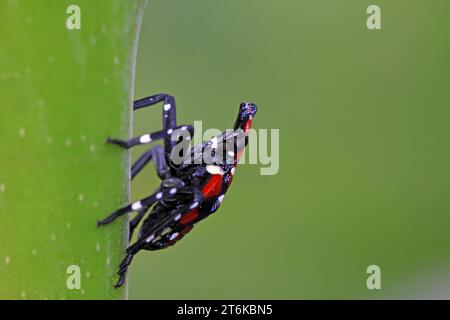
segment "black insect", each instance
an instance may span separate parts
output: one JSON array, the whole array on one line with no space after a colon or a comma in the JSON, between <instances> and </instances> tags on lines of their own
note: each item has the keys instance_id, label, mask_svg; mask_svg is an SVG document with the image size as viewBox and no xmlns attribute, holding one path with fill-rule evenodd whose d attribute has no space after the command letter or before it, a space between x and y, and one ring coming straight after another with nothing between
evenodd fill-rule
<instances>
[{"instance_id":1,"label":"black insect","mask_svg":"<svg viewBox=\"0 0 450 320\"><path fill-rule=\"evenodd\" d=\"M257 109L254 103L241 103L237 119L234 126L234 130L229 130L193 148L188 148L186 152L182 149L175 151L182 142L189 143L194 132L193 126L176 126L176 107L174 97L164 94L157 94L134 102L133 109L136 110L163 102L163 130L134 138L128 141L108 138L107 142L115 144L127 149L137 145L150 143L163 138L164 146L156 145L146 152L132 165L131 172L132 179L140 172L149 161L153 160L157 173L162 181L157 190L149 196L117 210L105 219L98 222L98 226L108 224L120 216L133 211L138 213L129 223L130 240L136 227L152 207L150 212L144 220L140 229L137 241L126 249L126 255L119 267L119 279L115 286L117 288L124 284L127 269L135 254L142 249L149 250L157 250L167 248L179 240L192 229L193 225L216 211L223 200L224 196L232 181L236 166L248 141L248 134L252 125L252 121ZM174 161L176 153L178 161Z\"/></svg>"}]
</instances>

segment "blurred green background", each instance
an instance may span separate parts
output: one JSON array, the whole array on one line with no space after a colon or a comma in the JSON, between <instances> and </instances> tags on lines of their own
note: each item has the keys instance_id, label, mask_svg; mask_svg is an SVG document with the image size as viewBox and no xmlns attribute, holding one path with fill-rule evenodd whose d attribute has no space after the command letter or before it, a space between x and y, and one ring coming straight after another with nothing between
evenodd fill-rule
<instances>
[{"instance_id":1,"label":"blurred green background","mask_svg":"<svg viewBox=\"0 0 450 320\"><path fill-rule=\"evenodd\" d=\"M244 165L238 168L236 178L220 210L195 228L184 240L168 250L140 254L132 266L130 274L130 299L191 298L450 298L450 214L449 124L450 80L450 24L448 18L450 4L447 0L347 1L303 0L299 1L239 0L215 1L151 0L145 15L138 54L135 98L166 91L177 98L179 124L203 120L203 128L228 128L234 123L239 102L253 100L260 108L253 124L257 128L280 128L280 169L277 175L261 176L258 165ZM161 109L135 112L135 134L160 129ZM133 184L133 198L150 194L160 181L149 167ZM366 10L369 4L379 4L382 14L382 30L368 31ZM381 266L381 290L368 290L366 268L373 264ZM133 154L134 159L143 149Z\"/></svg>"}]
</instances>

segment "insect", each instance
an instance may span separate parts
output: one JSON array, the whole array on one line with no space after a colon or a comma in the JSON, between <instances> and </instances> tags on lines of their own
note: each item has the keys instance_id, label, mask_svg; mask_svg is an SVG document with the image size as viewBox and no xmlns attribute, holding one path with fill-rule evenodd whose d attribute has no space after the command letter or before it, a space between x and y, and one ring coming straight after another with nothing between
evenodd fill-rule
<instances>
[{"instance_id":1,"label":"insect","mask_svg":"<svg viewBox=\"0 0 450 320\"><path fill-rule=\"evenodd\" d=\"M165 94L158 94L135 101L133 105L133 111L163 102L163 130L139 136L127 141L108 138L107 142L128 149L135 146L150 143L157 140L163 140L163 146L155 145L141 155L131 168L131 176L132 180L151 160L153 162L158 176L161 180L161 184L154 193L142 199L117 210L103 220L97 222L98 226L109 224L118 217L131 212L137 212L136 216L129 222L129 237L130 241L138 224L144 219L138 234L137 241L126 249L126 254L118 269L119 278L115 286L117 288L123 285L127 270L135 254L141 250L158 250L166 248L174 244L185 236L193 227L197 223L207 217L218 209L233 178L236 166L248 141L248 135L252 125L252 121L257 109L255 103L241 103L236 121L234 125L234 130L229 130L197 146L189 148L187 152L182 150L178 152L175 162L175 151L182 141L189 144L195 129L189 125L179 126L176 122L176 107L175 100L172 96ZM175 131L179 132L180 137L175 136Z\"/></svg>"}]
</instances>

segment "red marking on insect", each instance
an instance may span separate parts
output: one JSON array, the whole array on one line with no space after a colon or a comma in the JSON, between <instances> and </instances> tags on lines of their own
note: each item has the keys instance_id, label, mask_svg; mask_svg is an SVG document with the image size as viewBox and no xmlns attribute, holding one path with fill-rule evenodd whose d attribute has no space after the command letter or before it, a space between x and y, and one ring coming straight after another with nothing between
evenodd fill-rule
<instances>
[{"instance_id":1,"label":"red marking on insect","mask_svg":"<svg viewBox=\"0 0 450 320\"><path fill-rule=\"evenodd\" d=\"M244 127L244 133L247 134L248 134L248 133L252 126L252 119L250 119L246 121Z\"/></svg>"},{"instance_id":2,"label":"red marking on insect","mask_svg":"<svg viewBox=\"0 0 450 320\"><path fill-rule=\"evenodd\" d=\"M194 209L192 210L186 214L180 219L180 223L183 224L187 224L191 222L196 219L199 215L198 209Z\"/></svg>"},{"instance_id":3,"label":"red marking on insect","mask_svg":"<svg viewBox=\"0 0 450 320\"><path fill-rule=\"evenodd\" d=\"M222 175L218 174L214 174L205 185L202 189L202 193L205 199L208 199L212 197L216 197L220 194L222 187Z\"/></svg>"}]
</instances>

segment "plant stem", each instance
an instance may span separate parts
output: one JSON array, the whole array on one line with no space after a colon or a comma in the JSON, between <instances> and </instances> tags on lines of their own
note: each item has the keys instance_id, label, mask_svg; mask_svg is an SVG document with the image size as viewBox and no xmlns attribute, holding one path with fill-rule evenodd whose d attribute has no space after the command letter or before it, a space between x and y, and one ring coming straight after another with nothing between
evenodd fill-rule
<instances>
[{"instance_id":1,"label":"plant stem","mask_svg":"<svg viewBox=\"0 0 450 320\"><path fill-rule=\"evenodd\" d=\"M126 297L126 288L114 289L113 285L117 279L115 274L127 243L125 217L99 230L95 222L129 201L129 153L105 143L107 136L126 138L131 134L130 120L136 47L141 18L146 0L77 0L15 1L9 0L0 2L0 255L0 299L122 299ZM66 27L67 9L71 5L79 5L81 12L81 30L70 30ZM66 273L70 265L80 267L80 288L72 288L68 279L76 273Z\"/></svg>"}]
</instances>

